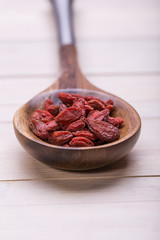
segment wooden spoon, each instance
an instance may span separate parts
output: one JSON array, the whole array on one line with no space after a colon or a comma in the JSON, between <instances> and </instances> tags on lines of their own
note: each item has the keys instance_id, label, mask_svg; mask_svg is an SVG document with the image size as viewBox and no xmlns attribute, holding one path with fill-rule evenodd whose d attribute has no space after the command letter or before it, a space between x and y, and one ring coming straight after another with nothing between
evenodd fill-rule
<instances>
[{"instance_id":1,"label":"wooden spoon","mask_svg":"<svg viewBox=\"0 0 160 240\"><path fill-rule=\"evenodd\" d=\"M134 146L140 134L141 122L139 115L134 108L125 101L118 97L112 94L99 89L86 80L79 67L77 59L76 49L74 44L73 34L71 24L71 0L55 0L53 1L56 11L56 15L58 20L60 39L60 58L62 74L61 75L56 82L45 90L34 97L16 111L13 121L15 133L20 143L25 149L30 154L37 159L51 165L56 168L68 170L86 170L98 168L112 163L126 155ZM120 130L120 139L114 142L92 147L83 147L79 148L73 147L70 148L53 145L45 142L32 133L29 127L29 122L30 116L35 109L39 108L43 108L44 101L50 97L56 104L60 103L56 95L60 92L77 93L85 96L89 95L97 97L103 100L112 99L115 105L113 116L117 116L124 119L124 125Z\"/></svg>"}]
</instances>

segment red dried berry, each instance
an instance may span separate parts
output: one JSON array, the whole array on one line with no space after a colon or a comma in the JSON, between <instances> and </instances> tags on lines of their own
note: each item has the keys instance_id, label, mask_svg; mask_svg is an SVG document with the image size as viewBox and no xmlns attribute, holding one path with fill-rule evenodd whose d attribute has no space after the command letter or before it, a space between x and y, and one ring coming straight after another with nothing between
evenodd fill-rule
<instances>
[{"instance_id":1,"label":"red dried berry","mask_svg":"<svg viewBox=\"0 0 160 240\"><path fill-rule=\"evenodd\" d=\"M80 99L76 100L72 106L75 107L85 107L83 106L87 103L84 98L78 98Z\"/></svg>"},{"instance_id":2,"label":"red dried berry","mask_svg":"<svg viewBox=\"0 0 160 240\"><path fill-rule=\"evenodd\" d=\"M53 120L51 121L46 123L46 130L49 131L54 131L60 129L60 127L55 120Z\"/></svg>"},{"instance_id":3,"label":"red dried berry","mask_svg":"<svg viewBox=\"0 0 160 240\"><path fill-rule=\"evenodd\" d=\"M53 101L50 99L46 99L44 103L44 108L47 112L48 110L48 108L52 105L54 105Z\"/></svg>"},{"instance_id":4,"label":"red dried berry","mask_svg":"<svg viewBox=\"0 0 160 240\"><path fill-rule=\"evenodd\" d=\"M111 112L113 111L114 107L113 105L107 105L106 108L107 109Z\"/></svg>"},{"instance_id":5,"label":"red dried berry","mask_svg":"<svg viewBox=\"0 0 160 240\"><path fill-rule=\"evenodd\" d=\"M116 117L116 120L119 121L119 127L121 127L124 122L124 120L120 117Z\"/></svg>"},{"instance_id":6,"label":"red dried berry","mask_svg":"<svg viewBox=\"0 0 160 240\"><path fill-rule=\"evenodd\" d=\"M105 104L100 101L96 99L94 99L89 101L88 100L88 104L96 110L100 110L100 111L104 109L105 108Z\"/></svg>"},{"instance_id":7,"label":"red dried berry","mask_svg":"<svg viewBox=\"0 0 160 240\"><path fill-rule=\"evenodd\" d=\"M65 109L67 108L67 106L61 102L59 105L59 113Z\"/></svg>"},{"instance_id":8,"label":"red dried berry","mask_svg":"<svg viewBox=\"0 0 160 240\"><path fill-rule=\"evenodd\" d=\"M44 140L48 138L49 134L47 131L46 126L46 124L44 122L36 120L32 120L30 123L30 127L33 133L40 138Z\"/></svg>"},{"instance_id":9,"label":"red dried berry","mask_svg":"<svg viewBox=\"0 0 160 240\"><path fill-rule=\"evenodd\" d=\"M85 147L103 144L103 143L107 142L111 142L117 140L120 136L118 128L123 122L123 118L115 118L108 116L113 109L113 100L109 99L105 102L98 98L91 96L82 96L79 94L61 92L57 95L61 101L56 107L51 99L47 99L44 104L44 109L46 110L37 109L32 113L30 121L30 127L34 134L44 140L56 145L60 145L66 147L72 146L73 147Z\"/></svg>"},{"instance_id":10,"label":"red dried berry","mask_svg":"<svg viewBox=\"0 0 160 240\"><path fill-rule=\"evenodd\" d=\"M71 93L71 96L75 97L76 99L80 98L84 98L82 95L74 93Z\"/></svg>"},{"instance_id":11,"label":"red dried berry","mask_svg":"<svg viewBox=\"0 0 160 240\"><path fill-rule=\"evenodd\" d=\"M85 122L81 120L78 120L72 123L68 126L67 130L73 132L83 130L85 129Z\"/></svg>"},{"instance_id":12,"label":"red dried berry","mask_svg":"<svg viewBox=\"0 0 160 240\"><path fill-rule=\"evenodd\" d=\"M86 130L82 130L82 131L73 132L73 135L76 137L84 137L88 138L88 139L93 141L97 139L97 137L92 133Z\"/></svg>"},{"instance_id":13,"label":"red dried berry","mask_svg":"<svg viewBox=\"0 0 160 240\"><path fill-rule=\"evenodd\" d=\"M45 110L47 111L54 116L56 116L59 112L59 107L54 105L52 100L51 99L47 99L44 104Z\"/></svg>"},{"instance_id":14,"label":"red dried berry","mask_svg":"<svg viewBox=\"0 0 160 240\"><path fill-rule=\"evenodd\" d=\"M94 108L87 104L85 104L84 107L84 109L86 113L87 114L92 111L94 110Z\"/></svg>"},{"instance_id":15,"label":"red dried berry","mask_svg":"<svg viewBox=\"0 0 160 240\"><path fill-rule=\"evenodd\" d=\"M87 117L89 119L102 121L106 121L109 115L109 110L107 109L105 109L101 111L95 110L90 112Z\"/></svg>"},{"instance_id":16,"label":"red dried berry","mask_svg":"<svg viewBox=\"0 0 160 240\"><path fill-rule=\"evenodd\" d=\"M124 121L122 118L118 117L117 118L111 117L109 116L107 120L107 122L108 122L114 126L118 128L119 128Z\"/></svg>"},{"instance_id":17,"label":"red dried berry","mask_svg":"<svg viewBox=\"0 0 160 240\"><path fill-rule=\"evenodd\" d=\"M82 112L82 116L85 116L86 114L85 107L85 103L86 103L85 99L81 98L77 99L79 100L76 100L72 106L72 107L79 108L80 108Z\"/></svg>"},{"instance_id":18,"label":"red dried berry","mask_svg":"<svg viewBox=\"0 0 160 240\"><path fill-rule=\"evenodd\" d=\"M67 131L55 131L48 137L48 141L53 144L58 145L62 145L68 142L72 139L73 136L71 132Z\"/></svg>"},{"instance_id":19,"label":"red dried berry","mask_svg":"<svg viewBox=\"0 0 160 240\"><path fill-rule=\"evenodd\" d=\"M74 101L74 100L77 98L72 95L68 93L63 92L59 92L61 93L58 93L58 98L65 104L67 104L72 105Z\"/></svg>"},{"instance_id":20,"label":"red dried berry","mask_svg":"<svg viewBox=\"0 0 160 240\"><path fill-rule=\"evenodd\" d=\"M80 108L70 107L71 108L67 108L62 111L56 116L55 121L59 123L63 123L72 122L78 120L81 116L82 113Z\"/></svg>"},{"instance_id":21,"label":"red dried berry","mask_svg":"<svg viewBox=\"0 0 160 240\"><path fill-rule=\"evenodd\" d=\"M90 96L86 96L83 98L87 101L93 100L97 100L101 102L101 103L105 105L104 101L96 97Z\"/></svg>"},{"instance_id":22,"label":"red dried berry","mask_svg":"<svg viewBox=\"0 0 160 240\"><path fill-rule=\"evenodd\" d=\"M97 136L97 138L98 138L103 142L111 142L115 141L119 139L120 135L118 128L117 128L111 124L107 122L95 120L92 120L88 119L87 122L89 130Z\"/></svg>"},{"instance_id":23,"label":"red dried berry","mask_svg":"<svg viewBox=\"0 0 160 240\"><path fill-rule=\"evenodd\" d=\"M69 143L70 146L73 147L87 147L94 146L94 143L87 138L83 137L74 137Z\"/></svg>"},{"instance_id":24,"label":"red dried berry","mask_svg":"<svg viewBox=\"0 0 160 240\"><path fill-rule=\"evenodd\" d=\"M59 124L62 130L67 130L68 126L73 122L63 122L59 123Z\"/></svg>"},{"instance_id":25,"label":"red dried berry","mask_svg":"<svg viewBox=\"0 0 160 240\"><path fill-rule=\"evenodd\" d=\"M47 111L39 109L36 109L34 113L32 113L31 117L31 121L35 119L38 120L45 122L52 121L53 120L53 116Z\"/></svg>"},{"instance_id":26,"label":"red dried berry","mask_svg":"<svg viewBox=\"0 0 160 240\"><path fill-rule=\"evenodd\" d=\"M112 99L109 99L105 102L104 102L106 106L109 105L114 105L114 103Z\"/></svg>"}]
</instances>

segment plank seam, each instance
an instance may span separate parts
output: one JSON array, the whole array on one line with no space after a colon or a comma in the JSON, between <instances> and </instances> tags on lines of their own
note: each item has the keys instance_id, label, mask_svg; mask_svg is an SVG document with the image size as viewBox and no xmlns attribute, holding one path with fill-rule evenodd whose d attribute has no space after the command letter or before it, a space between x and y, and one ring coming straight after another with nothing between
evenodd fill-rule
<instances>
[{"instance_id":1,"label":"plank seam","mask_svg":"<svg viewBox=\"0 0 160 240\"><path fill-rule=\"evenodd\" d=\"M132 176L103 176L95 177L97 176L89 177L72 177L66 178L68 177L64 178L52 178L36 179L14 179L10 180L8 179L4 180L0 180L0 182L23 182L27 181L25 182L32 181L61 181L66 180L64 181L69 180L88 180L92 179L91 180L105 179L109 179L126 178L160 178L160 175L134 175Z\"/></svg>"}]
</instances>

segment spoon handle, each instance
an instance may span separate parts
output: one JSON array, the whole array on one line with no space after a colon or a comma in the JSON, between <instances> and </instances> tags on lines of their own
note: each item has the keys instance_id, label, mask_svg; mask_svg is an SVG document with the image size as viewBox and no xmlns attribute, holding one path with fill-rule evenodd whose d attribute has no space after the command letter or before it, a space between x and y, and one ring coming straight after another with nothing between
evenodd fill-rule
<instances>
[{"instance_id":1,"label":"spoon handle","mask_svg":"<svg viewBox=\"0 0 160 240\"><path fill-rule=\"evenodd\" d=\"M72 25L72 0L51 0L54 6L55 13L58 27L59 39L60 45L67 45L74 44L73 23Z\"/></svg>"},{"instance_id":2,"label":"spoon handle","mask_svg":"<svg viewBox=\"0 0 160 240\"><path fill-rule=\"evenodd\" d=\"M59 52L60 56L61 74L57 82L56 83L56 88L64 89L69 88L84 88L85 82L87 82L81 72L77 59L77 52L76 50L74 37L72 23L72 0L50 0L53 4L54 9L57 22L57 26L59 35L60 50Z\"/></svg>"}]
</instances>

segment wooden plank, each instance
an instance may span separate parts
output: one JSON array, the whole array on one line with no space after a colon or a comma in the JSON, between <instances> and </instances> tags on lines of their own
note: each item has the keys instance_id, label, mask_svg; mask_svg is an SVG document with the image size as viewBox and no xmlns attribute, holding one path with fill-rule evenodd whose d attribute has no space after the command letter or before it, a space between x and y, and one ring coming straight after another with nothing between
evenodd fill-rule
<instances>
[{"instance_id":1,"label":"wooden plank","mask_svg":"<svg viewBox=\"0 0 160 240\"><path fill-rule=\"evenodd\" d=\"M95 177L104 177L137 176L146 176L159 175L160 171L160 160L159 162L160 151L159 144L160 140L160 136L159 119L144 119L142 125L142 130L140 138L138 142L132 151L125 157L119 161L105 168L88 172L68 172L57 170L40 162L32 157L27 153L23 149L19 144L15 136L13 131L13 127L11 123L0 123L0 130L2 136L3 136L0 140L0 180L37 179L57 179L66 178L64 179L73 178L82 178L86 177L91 179Z\"/></svg>"},{"instance_id":2,"label":"wooden plank","mask_svg":"<svg viewBox=\"0 0 160 240\"><path fill-rule=\"evenodd\" d=\"M134 41L136 42L128 41L121 41L117 42L111 41L103 41L98 44L93 41L89 43L78 42L78 49L80 65L85 74L112 74L110 73L119 74L133 74L145 74L143 73L149 74L154 73L160 71L160 64L159 66L160 58L160 41ZM1 69L0 76L22 76L32 76L36 75L40 76L49 75L53 75L57 74L58 70L58 64L59 60L57 52L58 46L50 42L46 43L39 43L32 42L30 43L25 43L13 44L15 43L1 44L0 47L0 61Z\"/></svg>"},{"instance_id":3,"label":"wooden plank","mask_svg":"<svg viewBox=\"0 0 160 240\"><path fill-rule=\"evenodd\" d=\"M159 191L159 178L129 178L125 179L103 179L67 181L43 181L19 182L1 183L0 205L1 203L0 235L2 239L35 239L35 235L40 239L50 239L53 235L55 239L61 239L65 238L74 239L102 239L106 240L106 238L113 239L138 239L157 240L160 233L159 228L159 222L160 218L159 213L159 200L160 196Z\"/></svg>"},{"instance_id":4,"label":"wooden plank","mask_svg":"<svg viewBox=\"0 0 160 240\"><path fill-rule=\"evenodd\" d=\"M138 101L130 100L125 97L122 98L124 99L130 103L136 110L139 114L142 119L149 118L160 118L160 111L159 107L160 105L160 101L149 101L151 102L143 101ZM24 104L24 101L23 104L7 105L0 105L0 111L1 113L0 118L0 122L12 122L13 118L14 115L17 110L20 106ZM27 100L29 100L28 98Z\"/></svg>"},{"instance_id":5,"label":"wooden plank","mask_svg":"<svg viewBox=\"0 0 160 240\"><path fill-rule=\"evenodd\" d=\"M92 84L102 89L115 94L129 102L132 106L136 108L142 118L151 117L160 117L160 110L159 106L160 102L160 94L159 96L160 88L160 75L143 76L115 76L113 75L109 76L97 77L93 76L92 78L89 74L88 78ZM39 77L35 78L14 78L0 79L0 113L1 111L0 121L12 121L13 116L16 110L22 105L39 92L45 89L55 81L55 77Z\"/></svg>"},{"instance_id":6,"label":"wooden plank","mask_svg":"<svg viewBox=\"0 0 160 240\"><path fill-rule=\"evenodd\" d=\"M159 103L160 99L159 95L160 49L159 39L160 35L159 23L160 17L159 12L160 2L156 0L140 0L130 1L124 0L116 1L102 0L84 1L76 0L74 6L76 34L80 63L85 73L92 83L129 101L138 111L142 118L142 132L139 141L129 155L112 165L103 169L86 172L68 172L57 170L45 165L28 155L20 146L13 132L13 127L11 121L14 113L18 107L44 88L51 84L58 72L58 49L54 19L50 2L45 0L35 0L31 3L25 0L17 0L13 2L9 0L0 0L0 50L1 54L0 59L0 130L1 134L0 147L0 239L6 240L15 239L31 240L36 238L50 240L54 235L54 240L69 239L113 240L117 239L132 240L159 240L160 233L159 226L160 193L159 189L160 177L159 145L160 139L160 131L159 122L160 116Z\"/></svg>"},{"instance_id":7,"label":"wooden plank","mask_svg":"<svg viewBox=\"0 0 160 240\"><path fill-rule=\"evenodd\" d=\"M114 76L116 75L94 76L88 75L87 78L92 84L104 90L115 94L116 95L126 99L126 101L160 101L160 75L132 75ZM31 98L55 82L56 78L51 76L49 77L46 76L44 77L39 76L34 78L33 77L19 78L0 78L0 105L14 105L23 104Z\"/></svg>"},{"instance_id":8,"label":"wooden plank","mask_svg":"<svg viewBox=\"0 0 160 240\"><path fill-rule=\"evenodd\" d=\"M150 240L159 240L160 231L159 230L159 203L155 202L143 203L145 202L140 203L119 203L109 204L111 203L103 204L93 204L67 205L53 205L49 206L41 205L18 207L9 207L1 209L1 226L0 235L1 239L6 240L18 239L29 240L27 239L33 240L38 237L39 240L50 240L53 238L57 240L67 239L74 240L90 239L95 240L99 239L104 240L108 239L113 240L120 239L129 240L143 240L141 239Z\"/></svg>"},{"instance_id":9,"label":"wooden plank","mask_svg":"<svg viewBox=\"0 0 160 240\"><path fill-rule=\"evenodd\" d=\"M92 204L120 203L128 202L132 203L137 202L143 202L160 201L160 177L122 178L114 178L110 179L103 177L98 178L74 179L74 181L71 179L62 179L56 180L42 181L22 181L0 182L1 189L0 202L0 207L19 206L51 205L84 205L89 203Z\"/></svg>"},{"instance_id":10,"label":"wooden plank","mask_svg":"<svg viewBox=\"0 0 160 240\"><path fill-rule=\"evenodd\" d=\"M140 116L142 119L147 118L160 118L160 108L159 110L160 101L156 100L150 101L141 101L131 100L124 96L122 96L123 98L124 99L130 103L138 112L140 115ZM26 102L24 102L20 104L6 105L0 105L0 111L1 113L0 118L0 122L11 122L13 119L13 117L18 108ZM29 100L26 96L25 98L27 102Z\"/></svg>"},{"instance_id":11,"label":"wooden plank","mask_svg":"<svg viewBox=\"0 0 160 240\"><path fill-rule=\"evenodd\" d=\"M102 39L125 39L123 38L132 39L151 39L160 37L159 23L160 19L159 12L160 3L156 0L136 0L135 2L124 0L119 1L115 0L111 1L101 0L92 0L82 1L78 0L74 2L74 17L77 40ZM8 0L4 1L0 1L1 6L0 13L0 41L26 41L34 40L43 41L51 39L54 41L56 40L56 33L54 16L50 2L43 0L36 0L31 4L25 0L21 1L17 0L12 3Z\"/></svg>"}]
</instances>

